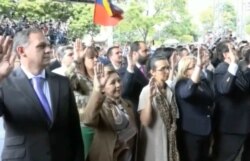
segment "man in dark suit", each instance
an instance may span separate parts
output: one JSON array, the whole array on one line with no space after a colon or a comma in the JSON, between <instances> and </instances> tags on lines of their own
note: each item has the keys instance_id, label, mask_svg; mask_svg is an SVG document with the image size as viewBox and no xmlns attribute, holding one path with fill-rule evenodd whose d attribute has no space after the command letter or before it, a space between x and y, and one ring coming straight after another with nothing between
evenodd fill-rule
<instances>
[{"instance_id":1,"label":"man in dark suit","mask_svg":"<svg viewBox=\"0 0 250 161\"><path fill-rule=\"evenodd\" d=\"M127 68L126 66L122 66L123 56L122 57L122 52L119 46L113 46L109 48L107 52L107 56L109 61L107 64L111 65L118 73L121 78L126 77L128 76L126 72L130 72L126 70L128 69Z\"/></svg>"},{"instance_id":2,"label":"man in dark suit","mask_svg":"<svg viewBox=\"0 0 250 161\"><path fill-rule=\"evenodd\" d=\"M110 62L114 68L115 70L119 70L122 66L122 52L119 46L113 46L109 48L107 52L107 56Z\"/></svg>"},{"instance_id":3,"label":"man in dark suit","mask_svg":"<svg viewBox=\"0 0 250 161\"><path fill-rule=\"evenodd\" d=\"M143 88L143 87L147 85L149 80L148 79L147 70L145 65L148 59L148 51L147 47L145 43L141 41L137 41L132 43L130 49L131 49L130 53L128 57L128 69L130 72L130 76L127 76L123 78L123 84L126 92L123 92L123 97L128 99L132 102L134 107L134 111L137 113L138 102L139 100L139 96Z\"/></svg>"},{"instance_id":4,"label":"man in dark suit","mask_svg":"<svg viewBox=\"0 0 250 161\"><path fill-rule=\"evenodd\" d=\"M214 76L215 90L217 93L217 98L215 112L214 111L215 119L216 133L215 137L214 148L214 161L234 161L243 146L244 148L241 161L249 161L250 159L250 106L249 82L239 68L238 64L236 62L236 55L230 42L228 41L223 41L217 45L216 49L219 57L223 62L218 65L215 70Z\"/></svg>"},{"instance_id":5,"label":"man in dark suit","mask_svg":"<svg viewBox=\"0 0 250 161\"><path fill-rule=\"evenodd\" d=\"M10 56L11 43L9 39L1 37L0 42L0 46L5 49L2 53L4 56L0 64L0 78L1 82L0 93L0 114L4 119L4 124L6 132L4 148L2 154L2 160L29 161L84 161L84 152L80 129L79 118L73 93L70 87L69 82L66 78L52 73L44 69L50 62L51 48L48 41L40 30L31 28L17 33L14 39L13 48L14 53L19 57L21 66L15 70L11 71L13 64L13 55Z\"/></svg>"}]
</instances>

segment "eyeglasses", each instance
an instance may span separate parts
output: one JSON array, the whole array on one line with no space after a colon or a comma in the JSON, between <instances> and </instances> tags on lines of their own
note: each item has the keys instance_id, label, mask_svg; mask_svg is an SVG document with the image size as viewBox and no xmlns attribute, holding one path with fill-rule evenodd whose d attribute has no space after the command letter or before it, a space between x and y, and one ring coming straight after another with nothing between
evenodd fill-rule
<instances>
[{"instance_id":1,"label":"eyeglasses","mask_svg":"<svg viewBox=\"0 0 250 161\"><path fill-rule=\"evenodd\" d=\"M162 71L160 72L165 71L169 71L171 68L168 66L164 67L163 67L159 69L156 69L156 71Z\"/></svg>"}]
</instances>

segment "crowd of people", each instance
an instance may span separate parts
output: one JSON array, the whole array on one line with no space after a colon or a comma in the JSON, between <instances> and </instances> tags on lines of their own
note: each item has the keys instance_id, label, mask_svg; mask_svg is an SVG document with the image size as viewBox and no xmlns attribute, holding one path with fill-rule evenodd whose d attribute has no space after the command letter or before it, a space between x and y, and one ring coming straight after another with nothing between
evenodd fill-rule
<instances>
[{"instance_id":1,"label":"crowd of people","mask_svg":"<svg viewBox=\"0 0 250 161\"><path fill-rule=\"evenodd\" d=\"M42 28L32 28L19 31L15 34L13 39L9 36L0 36L0 113L4 119L6 133L4 148L2 154L2 160L9 160L13 159L30 161L35 160L40 161L132 161L234 161L242 149L241 160L246 161L250 160L250 106L250 45L246 40L237 44L228 39L219 39L210 49L206 44L192 45L180 45L174 48L162 46L152 51L148 45L142 41L132 42L125 46L119 45L110 46L106 51L93 42L85 44L78 38L73 44L58 45L53 48Z\"/></svg>"},{"instance_id":2,"label":"crowd of people","mask_svg":"<svg viewBox=\"0 0 250 161\"><path fill-rule=\"evenodd\" d=\"M51 44L54 45L63 45L67 44L69 40L67 35L68 27L67 23L60 21L49 20L41 21L29 21L25 15L20 18L20 20L15 20L5 15L4 14L1 18L0 23L0 35L2 35L14 37L15 33L24 29L36 27L36 28L40 28L48 38Z\"/></svg>"}]
</instances>

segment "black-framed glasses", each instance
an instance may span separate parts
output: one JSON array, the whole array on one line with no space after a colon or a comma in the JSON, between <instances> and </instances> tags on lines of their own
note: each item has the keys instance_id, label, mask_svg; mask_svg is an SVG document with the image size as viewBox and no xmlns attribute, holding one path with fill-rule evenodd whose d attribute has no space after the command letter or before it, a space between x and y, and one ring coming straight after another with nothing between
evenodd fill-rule
<instances>
[{"instance_id":1,"label":"black-framed glasses","mask_svg":"<svg viewBox=\"0 0 250 161\"><path fill-rule=\"evenodd\" d=\"M164 67L163 67L159 69L155 69L158 71L169 71L171 68L168 66Z\"/></svg>"}]
</instances>

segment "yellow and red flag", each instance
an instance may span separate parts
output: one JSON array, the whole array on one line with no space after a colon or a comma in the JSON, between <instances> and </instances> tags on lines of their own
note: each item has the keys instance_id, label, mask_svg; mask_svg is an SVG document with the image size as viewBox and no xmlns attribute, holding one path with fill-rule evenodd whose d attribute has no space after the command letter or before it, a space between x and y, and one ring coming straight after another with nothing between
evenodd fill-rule
<instances>
[{"instance_id":1,"label":"yellow and red flag","mask_svg":"<svg viewBox=\"0 0 250 161\"><path fill-rule=\"evenodd\" d=\"M119 21L123 19L122 15L123 13L122 9L112 4L110 0L96 0L95 2L94 19L94 23L97 24L105 26L113 26L117 25Z\"/></svg>"}]
</instances>

